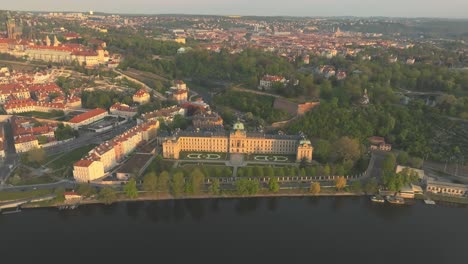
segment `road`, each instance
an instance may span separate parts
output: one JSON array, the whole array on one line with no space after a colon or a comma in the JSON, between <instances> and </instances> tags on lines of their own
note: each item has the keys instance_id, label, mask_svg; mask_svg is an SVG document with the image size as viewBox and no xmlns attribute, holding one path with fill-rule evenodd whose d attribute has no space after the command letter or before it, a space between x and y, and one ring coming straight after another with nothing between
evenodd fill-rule
<instances>
[{"instance_id":1,"label":"road","mask_svg":"<svg viewBox=\"0 0 468 264\"><path fill-rule=\"evenodd\" d=\"M387 152L378 151L374 151L373 150L371 159L369 163L367 177L376 178L377 178L378 181L383 176L382 173L383 162L387 153Z\"/></svg>"},{"instance_id":2,"label":"road","mask_svg":"<svg viewBox=\"0 0 468 264\"><path fill-rule=\"evenodd\" d=\"M130 121L117 127L110 129L110 130L98 133L90 132L85 132L81 133L79 137L69 142L64 143L59 145L49 147L44 149L47 154L54 154L64 152L68 152L72 150L86 145L93 144L99 144L105 141L113 138L118 135L119 135L133 127L136 126L136 121L130 120Z\"/></svg>"},{"instance_id":3,"label":"road","mask_svg":"<svg viewBox=\"0 0 468 264\"><path fill-rule=\"evenodd\" d=\"M142 82L126 74L119 70L114 69L113 71L118 74L125 77L126 78L143 86L144 89L148 92L153 94L153 95L161 100L165 100L167 99L165 96L151 88L149 86Z\"/></svg>"},{"instance_id":4,"label":"road","mask_svg":"<svg viewBox=\"0 0 468 264\"><path fill-rule=\"evenodd\" d=\"M4 136L5 142L4 141L5 151L6 156L0 163L0 186L5 183L12 170L19 162L19 156L15 153L14 146L13 135L10 123L6 122L1 124L2 128L4 132Z\"/></svg>"}]
</instances>

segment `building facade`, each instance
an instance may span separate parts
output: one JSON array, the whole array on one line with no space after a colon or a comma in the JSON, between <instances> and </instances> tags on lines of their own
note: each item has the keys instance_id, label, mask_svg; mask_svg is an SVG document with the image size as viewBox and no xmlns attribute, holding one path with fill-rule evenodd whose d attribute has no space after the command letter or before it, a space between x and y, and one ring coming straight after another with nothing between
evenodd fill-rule
<instances>
[{"instance_id":1,"label":"building facade","mask_svg":"<svg viewBox=\"0 0 468 264\"><path fill-rule=\"evenodd\" d=\"M145 104L149 102L150 100L150 94L146 91L143 89L139 89L133 96L133 101L140 104Z\"/></svg>"},{"instance_id":2,"label":"building facade","mask_svg":"<svg viewBox=\"0 0 468 264\"><path fill-rule=\"evenodd\" d=\"M211 152L238 153L247 154L271 154L296 155L296 160L300 161L304 159L310 163L312 160L313 148L310 141L304 139L299 136L279 135L268 135L260 133L252 133L246 132L242 123L238 122L234 126L234 130L228 134L222 132L196 133L180 134L175 137L168 139L163 142L163 157L169 159L180 159L180 151Z\"/></svg>"},{"instance_id":3,"label":"building facade","mask_svg":"<svg viewBox=\"0 0 468 264\"><path fill-rule=\"evenodd\" d=\"M156 137L157 131L159 127L159 121L148 121L137 126L114 138L99 145L93 149L81 160L74 164L74 177L77 181L82 182L91 181L105 176L105 173L111 171L120 162L140 145L145 142L147 142Z\"/></svg>"},{"instance_id":4,"label":"building facade","mask_svg":"<svg viewBox=\"0 0 468 264\"><path fill-rule=\"evenodd\" d=\"M73 173L74 177L77 182L86 182L94 180L99 178L103 176L104 174L104 167L100 161L86 160L80 160L74 164L74 168Z\"/></svg>"}]
</instances>

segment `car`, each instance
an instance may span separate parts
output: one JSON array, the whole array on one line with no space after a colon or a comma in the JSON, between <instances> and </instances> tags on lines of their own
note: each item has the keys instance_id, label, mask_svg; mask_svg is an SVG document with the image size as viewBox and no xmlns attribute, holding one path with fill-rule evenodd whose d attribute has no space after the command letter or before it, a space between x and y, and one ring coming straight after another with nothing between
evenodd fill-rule
<instances>
[{"instance_id":1,"label":"car","mask_svg":"<svg viewBox=\"0 0 468 264\"><path fill-rule=\"evenodd\" d=\"M37 188L38 187L33 187L33 190L36 190Z\"/></svg>"}]
</instances>

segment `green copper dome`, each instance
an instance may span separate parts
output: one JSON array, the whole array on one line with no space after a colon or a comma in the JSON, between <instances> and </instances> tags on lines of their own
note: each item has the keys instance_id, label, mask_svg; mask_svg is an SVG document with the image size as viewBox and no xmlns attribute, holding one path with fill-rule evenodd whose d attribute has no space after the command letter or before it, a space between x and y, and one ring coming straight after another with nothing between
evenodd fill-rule
<instances>
[{"instance_id":1,"label":"green copper dome","mask_svg":"<svg viewBox=\"0 0 468 264\"><path fill-rule=\"evenodd\" d=\"M244 130L244 124L239 121L235 123L233 127L234 130Z\"/></svg>"}]
</instances>

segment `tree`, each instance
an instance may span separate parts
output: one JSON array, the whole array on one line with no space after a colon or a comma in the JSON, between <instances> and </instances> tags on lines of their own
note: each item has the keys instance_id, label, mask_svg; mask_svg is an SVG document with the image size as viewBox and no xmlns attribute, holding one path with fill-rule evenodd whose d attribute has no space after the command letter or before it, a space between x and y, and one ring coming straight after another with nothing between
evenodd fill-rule
<instances>
[{"instance_id":1,"label":"tree","mask_svg":"<svg viewBox=\"0 0 468 264\"><path fill-rule=\"evenodd\" d=\"M422 168L423 162L423 160L421 158L413 157L411 159L410 157L409 164L411 167L419 169Z\"/></svg>"},{"instance_id":2,"label":"tree","mask_svg":"<svg viewBox=\"0 0 468 264\"><path fill-rule=\"evenodd\" d=\"M362 191L362 186L360 181L358 180L356 180L352 182L350 188L352 192L357 193L361 193Z\"/></svg>"},{"instance_id":3,"label":"tree","mask_svg":"<svg viewBox=\"0 0 468 264\"><path fill-rule=\"evenodd\" d=\"M347 182L347 179L346 181L345 177L341 176L335 179L335 186L338 191L340 191L346 186Z\"/></svg>"},{"instance_id":4,"label":"tree","mask_svg":"<svg viewBox=\"0 0 468 264\"><path fill-rule=\"evenodd\" d=\"M212 182L212 183L210 187L210 192L215 195L219 195L220 193L220 183L219 179L214 179Z\"/></svg>"},{"instance_id":5,"label":"tree","mask_svg":"<svg viewBox=\"0 0 468 264\"><path fill-rule=\"evenodd\" d=\"M110 187L104 187L99 193L99 200L100 200L106 204L111 204L117 199L117 195L116 190Z\"/></svg>"},{"instance_id":6,"label":"tree","mask_svg":"<svg viewBox=\"0 0 468 264\"><path fill-rule=\"evenodd\" d=\"M404 152L400 152L397 157L397 163L401 165L406 165L408 163L409 157L408 153L403 151Z\"/></svg>"},{"instance_id":7,"label":"tree","mask_svg":"<svg viewBox=\"0 0 468 264\"><path fill-rule=\"evenodd\" d=\"M128 182L124 187L124 190L127 196L128 197L132 199L138 197L138 190L136 184L136 182L134 178L131 178Z\"/></svg>"},{"instance_id":8,"label":"tree","mask_svg":"<svg viewBox=\"0 0 468 264\"><path fill-rule=\"evenodd\" d=\"M236 181L236 189L239 195L253 195L257 193L260 187L259 181L257 180L249 180L245 178L244 178Z\"/></svg>"},{"instance_id":9,"label":"tree","mask_svg":"<svg viewBox=\"0 0 468 264\"><path fill-rule=\"evenodd\" d=\"M155 172L151 172L146 175L145 176L143 180L143 189L144 191L152 193L152 194L157 193L158 187L158 178Z\"/></svg>"},{"instance_id":10,"label":"tree","mask_svg":"<svg viewBox=\"0 0 468 264\"><path fill-rule=\"evenodd\" d=\"M274 171L272 167L270 166L266 167L264 169L264 175L267 177L271 177L275 176L274 173Z\"/></svg>"},{"instance_id":11,"label":"tree","mask_svg":"<svg viewBox=\"0 0 468 264\"><path fill-rule=\"evenodd\" d=\"M309 191L310 193L315 195L320 193L321 189L320 183L318 182L312 182L310 186Z\"/></svg>"},{"instance_id":12,"label":"tree","mask_svg":"<svg viewBox=\"0 0 468 264\"><path fill-rule=\"evenodd\" d=\"M318 159L319 161L323 162L327 162L330 157L332 147L329 141L321 139L319 140L318 140L314 149L314 157Z\"/></svg>"},{"instance_id":13,"label":"tree","mask_svg":"<svg viewBox=\"0 0 468 264\"><path fill-rule=\"evenodd\" d=\"M326 164L323 168L323 175L328 176L331 174L331 168L329 164Z\"/></svg>"},{"instance_id":14,"label":"tree","mask_svg":"<svg viewBox=\"0 0 468 264\"><path fill-rule=\"evenodd\" d=\"M372 194L377 192L378 190L378 186L377 182L375 178L371 178L365 183L364 187L364 191L368 194Z\"/></svg>"},{"instance_id":15,"label":"tree","mask_svg":"<svg viewBox=\"0 0 468 264\"><path fill-rule=\"evenodd\" d=\"M279 191L280 187L278 180L276 177L272 177L269 179L268 186L270 191L275 193Z\"/></svg>"},{"instance_id":16,"label":"tree","mask_svg":"<svg viewBox=\"0 0 468 264\"><path fill-rule=\"evenodd\" d=\"M183 193L184 189L184 176L182 172L178 172L174 174L172 178L172 184L171 184L173 195L176 197L178 197Z\"/></svg>"},{"instance_id":17,"label":"tree","mask_svg":"<svg viewBox=\"0 0 468 264\"><path fill-rule=\"evenodd\" d=\"M264 177L263 168L259 166L255 166L255 176L258 177Z\"/></svg>"},{"instance_id":18,"label":"tree","mask_svg":"<svg viewBox=\"0 0 468 264\"><path fill-rule=\"evenodd\" d=\"M385 186L386 187L391 191L397 192L401 190L401 188L405 185L405 181L403 176L401 174L393 172L384 172L384 176L382 177L383 183Z\"/></svg>"},{"instance_id":19,"label":"tree","mask_svg":"<svg viewBox=\"0 0 468 264\"><path fill-rule=\"evenodd\" d=\"M185 189L189 192L186 193L196 194L198 194L203 190L204 182L204 176L200 169L196 168L196 169L192 171L190 175L190 179L186 182L186 185L188 185L188 188Z\"/></svg>"},{"instance_id":20,"label":"tree","mask_svg":"<svg viewBox=\"0 0 468 264\"><path fill-rule=\"evenodd\" d=\"M158 178L158 191L163 192L168 192L169 190L169 185L170 177L168 172L166 171L162 171Z\"/></svg>"},{"instance_id":21,"label":"tree","mask_svg":"<svg viewBox=\"0 0 468 264\"><path fill-rule=\"evenodd\" d=\"M335 144L335 148L336 152L341 159L346 160L350 160L354 161L358 159L359 158L361 154L360 149L360 145L358 141L358 140L347 137L341 137Z\"/></svg>"},{"instance_id":22,"label":"tree","mask_svg":"<svg viewBox=\"0 0 468 264\"><path fill-rule=\"evenodd\" d=\"M88 197L93 195L96 194L96 189L90 185L89 184L81 183L80 185L79 183L77 190L78 194L79 194L85 197Z\"/></svg>"},{"instance_id":23,"label":"tree","mask_svg":"<svg viewBox=\"0 0 468 264\"><path fill-rule=\"evenodd\" d=\"M396 164L396 160L395 156L391 153L388 153L385 157L382 168L384 172L393 172L395 169Z\"/></svg>"}]
</instances>

